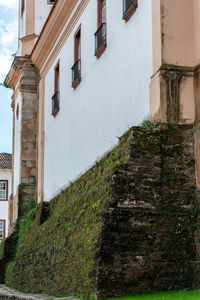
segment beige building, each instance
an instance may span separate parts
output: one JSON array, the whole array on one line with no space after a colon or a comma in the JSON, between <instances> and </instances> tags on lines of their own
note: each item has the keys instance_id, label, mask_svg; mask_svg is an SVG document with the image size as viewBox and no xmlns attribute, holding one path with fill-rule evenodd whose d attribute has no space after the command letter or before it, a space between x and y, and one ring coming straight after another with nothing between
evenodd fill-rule
<instances>
[{"instance_id":1,"label":"beige building","mask_svg":"<svg viewBox=\"0 0 200 300\"><path fill-rule=\"evenodd\" d=\"M188 124L194 124L196 135L195 147L197 184L200 185L200 132L199 118L200 84L199 74L200 52L199 34L200 26L200 0L120 0L116 5L116 0L61 0L53 1L21 0L19 14L19 47L12 65L5 81L5 85L13 89L12 105L13 111L13 203L10 214L14 223L17 217L18 187L22 182L27 193L32 195L37 202L48 201L70 182L74 180L88 169L97 159L116 144L115 137L121 135L129 127L140 124L147 118L154 122Z\"/></svg>"}]
</instances>

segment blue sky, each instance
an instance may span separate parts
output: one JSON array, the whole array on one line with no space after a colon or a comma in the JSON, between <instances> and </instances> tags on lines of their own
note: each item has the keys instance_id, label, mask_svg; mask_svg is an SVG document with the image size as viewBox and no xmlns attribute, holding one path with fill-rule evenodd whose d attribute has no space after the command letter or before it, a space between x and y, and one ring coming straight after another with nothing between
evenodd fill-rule
<instances>
[{"instance_id":1,"label":"blue sky","mask_svg":"<svg viewBox=\"0 0 200 300\"><path fill-rule=\"evenodd\" d=\"M12 54L16 53L17 47L17 43L18 27L17 23L18 15L18 0L0 0L0 83L3 83L6 75L8 71L13 60ZM0 87L0 152L12 152L12 110L10 106L11 102L12 91L1 86Z\"/></svg>"}]
</instances>

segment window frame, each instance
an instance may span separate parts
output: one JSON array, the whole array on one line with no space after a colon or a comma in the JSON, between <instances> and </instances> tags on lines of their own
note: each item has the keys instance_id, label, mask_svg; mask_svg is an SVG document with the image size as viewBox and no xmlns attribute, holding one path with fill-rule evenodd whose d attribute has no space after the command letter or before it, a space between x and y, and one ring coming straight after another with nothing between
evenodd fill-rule
<instances>
[{"instance_id":1,"label":"window frame","mask_svg":"<svg viewBox=\"0 0 200 300\"><path fill-rule=\"evenodd\" d=\"M47 0L47 4L50 5L54 5L56 1L57 0L51 1L53 0Z\"/></svg>"},{"instance_id":2,"label":"window frame","mask_svg":"<svg viewBox=\"0 0 200 300\"><path fill-rule=\"evenodd\" d=\"M0 180L0 183L5 182L6 184L6 198L4 199L0 198L0 202L3 201L8 201L8 180Z\"/></svg>"},{"instance_id":3,"label":"window frame","mask_svg":"<svg viewBox=\"0 0 200 300\"><path fill-rule=\"evenodd\" d=\"M25 0L22 0L21 3L21 18L23 16L25 8Z\"/></svg>"},{"instance_id":4,"label":"window frame","mask_svg":"<svg viewBox=\"0 0 200 300\"><path fill-rule=\"evenodd\" d=\"M80 24L77 29L74 35L74 63L71 69L72 71L72 86L74 90L77 88L81 81L81 24ZM75 68L78 68L78 76L74 79Z\"/></svg>"},{"instance_id":5,"label":"window frame","mask_svg":"<svg viewBox=\"0 0 200 300\"><path fill-rule=\"evenodd\" d=\"M95 54L94 54L98 60L103 53L107 47L107 33L106 26L107 22L106 17L106 11L105 14L105 19L103 22L103 1L105 1L105 12L106 10L106 0L97 0L97 30L94 35L95 35ZM99 32L103 31L101 32L105 31L105 42L101 43L98 48L96 47L97 43L98 37ZM103 36L102 39L103 41Z\"/></svg>"},{"instance_id":6,"label":"window frame","mask_svg":"<svg viewBox=\"0 0 200 300\"><path fill-rule=\"evenodd\" d=\"M60 60L58 60L58 61L54 68L54 94L51 99L52 99L52 115L55 117L58 113L60 109ZM54 105L55 107L53 110ZM55 104L56 102L56 106Z\"/></svg>"},{"instance_id":7,"label":"window frame","mask_svg":"<svg viewBox=\"0 0 200 300\"><path fill-rule=\"evenodd\" d=\"M129 20L135 12L138 7L138 0L134 0L136 1L136 3L132 3L128 9L125 9L125 4L127 0L123 0L123 15L122 19L126 20L124 21L126 22L130 21Z\"/></svg>"},{"instance_id":8,"label":"window frame","mask_svg":"<svg viewBox=\"0 0 200 300\"><path fill-rule=\"evenodd\" d=\"M0 222L4 223L3 224L3 235L2 239L0 235L0 241L1 241L5 239L6 231L6 220L4 219L0 219ZM0 230L1 232L1 228Z\"/></svg>"},{"instance_id":9,"label":"window frame","mask_svg":"<svg viewBox=\"0 0 200 300\"><path fill-rule=\"evenodd\" d=\"M17 103L16 114L16 118L18 121L19 117L19 103Z\"/></svg>"}]
</instances>

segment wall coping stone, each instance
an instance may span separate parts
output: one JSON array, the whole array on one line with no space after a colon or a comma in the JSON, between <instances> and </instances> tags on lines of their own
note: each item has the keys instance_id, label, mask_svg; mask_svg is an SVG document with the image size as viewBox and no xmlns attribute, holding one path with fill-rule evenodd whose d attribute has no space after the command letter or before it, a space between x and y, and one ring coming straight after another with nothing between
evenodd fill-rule
<instances>
[{"instance_id":1,"label":"wall coping stone","mask_svg":"<svg viewBox=\"0 0 200 300\"><path fill-rule=\"evenodd\" d=\"M5 297L8 298L16 300L20 300L24 299L28 300L45 299L62 300L78 300L77 298L71 297L66 297L56 298L51 296L35 294L25 294L18 291L14 289L12 289L4 285L0 285L0 299L5 299Z\"/></svg>"}]
</instances>

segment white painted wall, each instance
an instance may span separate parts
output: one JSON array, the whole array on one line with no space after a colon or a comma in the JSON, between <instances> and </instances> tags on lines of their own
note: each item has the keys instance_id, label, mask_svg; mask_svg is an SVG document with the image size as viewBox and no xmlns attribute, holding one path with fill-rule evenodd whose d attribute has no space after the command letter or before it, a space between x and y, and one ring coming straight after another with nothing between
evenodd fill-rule
<instances>
[{"instance_id":1,"label":"white painted wall","mask_svg":"<svg viewBox=\"0 0 200 300\"><path fill-rule=\"evenodd\" d=\"M51 10L52 6L51 4L47 4L47 0L35 0L35 34L38 35L39 35L46 20Z\"/></svg>"},{"instance_id":2,"label":"white painted wall","mask_svg":"<svg viewBox=\"0 0 200 300\"><path fill-rule=\"evenodd\" d=\"M12 175L12 170L10 169L0 169L0 180L8 180L8 200L10 196L11 195L11 191ZM1 201L0 199L0 220L6 220L6 237L8 234L8 201Z\"/></svg>"},{"instance_id":3,"label":"white painted wall","mask_svg":"<svg viewBox=\"0 0 200 300\"><path fill-rule=\"evenodd\" d=\"M21 14L21 6L22 0L20 0L19 13L19 37L21 38L25 36L26 34L26 0L25 2L24 11L22 15Z\"/></svg>"},{"instance_id":4,"label":"white painted wall","mask_svg":"<svg viewBox=\"0 0 200 300\"><path fill-rule=\"evenodd\" d=\"M97 29L97 1L91 0L72 33L63 47L46 77L45 82L45 139L44 172L44 199L49 200L62 189L88 168L101 156L118 142L117 138L129 128L142 122L149 115L149 85L152 72L152 21L151 0L145 0L139 1L139 7L127 24L122 19L122 1L111 0L107 1L107 49L98 60L94 55L94 34ZM74 32L81 23L81 58L82 80L75 92L71 86L71 68L74 62ZM51 98L54 93L54 66L60 58L60 111L55 118L51 114Z\"/></svg>"},{"instance_id":5,"label":"white painted wall","mask_svg":"<svg viewBox=\"0 0 200 300\"><path fill-rule=\"evenodd\" d=\"M25 3L24 12L22 16L21 13L21 8L22 0L20 0L19 3L18 21L18 37L21 38L25 36L26 34L26 0ZM18 48L16 54L17 56L21 56L22 54L22 43L19 39L18 41Z\"/></svg>"},{"instance_id":6,"label":"white painted wall","mask_svg":"<svg viewBox=\"0 0 200 300\"><path fill-rule=\"evenodd\" d=\"M35 0L35 26L34 33L39 36L40 33L51 10L53 5L51 4L47 4L48 1L46 0ZM25 3L25 7L23 15L21 17L21 0L20 0L19 11L19 37L21 38L25 36L26 36L26 1L30 1L31 0L26 0ZM17 56L21 56L22 50L22 43L19 39L19 43L17 52ZM35 43L36 41L38 39L35 39Z\"/></svg>"},{"instance_id":7,"label":"white painted wall","mask_svg":"<svg viewBox=\"0 0 200 300\"><path fill-rule=\"evenodd\" d=\"M15 114L14 121L14 155L13 160L14 158L13 171L13 195L15 196L18 186L20 183L20 160L21 142L21 100L21 96L20 93L15 101L15 109L13 113ZM17 106L19 103L19 114L18 121L16 116Z\"/></svg>"}]
</instances>

